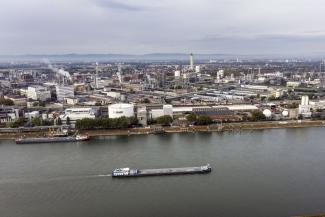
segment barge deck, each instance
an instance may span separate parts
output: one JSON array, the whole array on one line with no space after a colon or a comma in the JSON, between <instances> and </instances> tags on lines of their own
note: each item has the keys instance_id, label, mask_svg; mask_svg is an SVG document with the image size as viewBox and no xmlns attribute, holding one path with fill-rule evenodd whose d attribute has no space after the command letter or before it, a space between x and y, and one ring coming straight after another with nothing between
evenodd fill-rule
<instances>
[{"instance_id":1,"label":"barge deck","mask_svg":"<svg viewBox=\"0 0 325 217\"><path fill-rule=\"evenodd\" d=\"M191 174L210 173L212 170L211 166L208 163L207 165L195 167L172 168L151 169L139 169L121 168L113 170L112 175L112 177L131 177L152 176L157 176L170 175Z\"/></svg>"}]
</instances>

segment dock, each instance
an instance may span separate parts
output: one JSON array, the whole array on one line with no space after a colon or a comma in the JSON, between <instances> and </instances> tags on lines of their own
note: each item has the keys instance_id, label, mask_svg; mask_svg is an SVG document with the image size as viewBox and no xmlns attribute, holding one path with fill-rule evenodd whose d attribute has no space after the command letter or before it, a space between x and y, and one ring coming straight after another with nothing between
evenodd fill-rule
<instances>
[{"instance_id":1,"label":"dock","mask_svg":"<svg viewBox=\"0 0 325 217\"><path fill-rule=\"evenodd\" d=\"M150 169L139 169L121 168L113 170L112 175L112 177L132 177L153 176L157 176L172 175L191 174L210 173L212 170L211 166L208 163L207 165L195 167L191 167L173 168Z\"/></svg>"}]
</instances>

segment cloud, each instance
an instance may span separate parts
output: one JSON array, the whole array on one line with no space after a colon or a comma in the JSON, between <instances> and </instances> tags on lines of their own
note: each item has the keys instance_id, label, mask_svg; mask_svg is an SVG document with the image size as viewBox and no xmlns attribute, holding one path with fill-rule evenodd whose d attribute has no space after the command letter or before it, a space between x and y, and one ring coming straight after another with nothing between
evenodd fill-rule
<instances>
[{"instance_id":1,"label":"cloud","mask_svg":"<svg viewBox=\"0 0 325 217\"><path fill-rule=\"evenodd\" d=\"M114 0L96 0L95 2L98 6L103 7L114 9L130 11L141 11L146 9L147 8L139 5L127 3L124 1L119 2Z\"/></svg>"},{"instance_id":2,"label":"cloud","mask_svg":"<svg viewBox=\"0 0 325 217\"><path fill-rule=\"evenodd\" d=\"M285 48L290 48L290 52L311 52L324 49L324 42L325 28L323 24L325 4L324 0L313 0L312 4L307 0L173 0L41 0L25 0L0 0L0 24L1 28L0 41L0 54L45 53L123 53L139 54L154 52L193 52L197 53L234 52L244 53L253 52L260 53L277 52L288 52Z\"/></svg>"}]
</instances>

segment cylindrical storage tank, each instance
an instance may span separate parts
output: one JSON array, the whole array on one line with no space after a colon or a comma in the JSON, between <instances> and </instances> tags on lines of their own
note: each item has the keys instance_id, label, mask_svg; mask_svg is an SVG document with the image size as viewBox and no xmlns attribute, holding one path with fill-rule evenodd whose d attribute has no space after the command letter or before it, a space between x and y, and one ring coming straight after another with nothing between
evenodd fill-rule
<instances>
[{"instance_id":1,"label":"cylindrical storage tank","mask_svg":"<svg viewBox=\"0 0 325 217\"><path fill-rule=\"evenodd\" d=\"M272 114L272 113L269 109L265 109L263 112L263 114L264 114L266 118L270 118Z\"/></svg>"},{"instance_id":2,"label":"cylindrical storage tank","mask_svg":"<svg viewBox=\"0 0 325 217\"><path fill-rule=\"evenodd\" d=\"M283 116L286 117L289 115L289 111L288 110L284 110L282 113Z\"/></svg>"},{"instance_id":3,"label":"cylindrical storage tank","mask_svg":"<svg viewBox=\"0 0 325 217\"><path fill-rule=\"evenodd\" d=\"M108 109L109 118L119 118L124 116L125 117L133 117L134 115L134 105L132 104L124 104L120 103L122 104L114 104L109 106Z\"/></svg>"}]
</instances>

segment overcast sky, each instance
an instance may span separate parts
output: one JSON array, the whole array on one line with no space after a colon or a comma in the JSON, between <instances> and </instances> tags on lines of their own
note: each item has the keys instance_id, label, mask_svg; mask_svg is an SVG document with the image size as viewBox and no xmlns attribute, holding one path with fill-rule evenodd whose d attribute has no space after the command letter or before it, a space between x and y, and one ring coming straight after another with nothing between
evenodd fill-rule
<instances>
[{"instance_id":1,"label":"overcast sky","mask_svg":"<svg viewBox=\"0 0 325 217\"><path fill-rule=\"evenodd\" d=\"M325 53L325 0L320 0L0 0L0 54L52 54L75 53L113 53L134 54L157 53L184 53L188 52L201 53L256 54L306 54Z\"/></svg>"}]
</instances>

